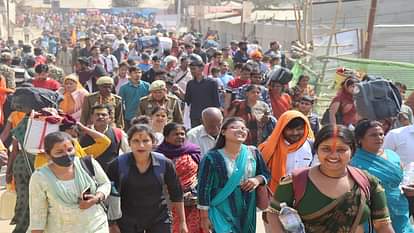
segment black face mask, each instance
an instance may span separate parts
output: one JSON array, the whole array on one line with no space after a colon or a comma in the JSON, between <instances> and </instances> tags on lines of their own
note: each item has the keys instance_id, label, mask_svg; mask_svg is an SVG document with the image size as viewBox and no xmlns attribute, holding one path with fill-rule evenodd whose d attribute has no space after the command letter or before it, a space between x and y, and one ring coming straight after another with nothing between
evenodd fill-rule
<instances>
[{"instance_id":1,"label":"black face mask","mask_svg":"<svg viewBox=\"0 0 414 233\"><path fill-rule=\"evenodd\" d=\"M60 157L56 157L58 158L53 157L51 158L53 162L57 165L64 167L68 167L72 165L75 157L75 154L67 154Z\"/></svg>"}]
</instances>

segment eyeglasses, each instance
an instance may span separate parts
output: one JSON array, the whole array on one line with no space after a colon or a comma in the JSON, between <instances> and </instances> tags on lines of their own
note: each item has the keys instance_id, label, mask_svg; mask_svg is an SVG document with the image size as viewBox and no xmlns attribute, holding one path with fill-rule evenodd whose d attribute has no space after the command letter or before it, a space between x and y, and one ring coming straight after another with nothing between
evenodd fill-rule
<instances>
[{"instance_id":1,"label":"eyeglasses","mask_svg":"<svg viewBox=\"0 0 414 233\"><path fill-rule=\"evenodd\" d=\"M250 130L246 127L232 127L234 126L230 127L227 129L236 130L240 130L246 132L248 132Z\"/></svg>"}]
</instances>

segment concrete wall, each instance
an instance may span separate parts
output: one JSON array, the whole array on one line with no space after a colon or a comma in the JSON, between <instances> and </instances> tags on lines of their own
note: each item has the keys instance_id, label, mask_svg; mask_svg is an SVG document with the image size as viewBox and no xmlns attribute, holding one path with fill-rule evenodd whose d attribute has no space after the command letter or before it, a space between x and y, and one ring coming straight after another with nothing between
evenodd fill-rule
<instances>
[{"instance_id":1,"label":"concrete wall","mask_svg":"<svg viewBox=\"0 0 414 233\"><path fill-rule=\"evenodd\" d=\"M414 22L414 5L412 0L378 0L377 7L376 24L410 24ZM341 13L339 17L337 25L338 29L345 28L362 28L366 30L371 0L362 0L360 1L344 2L342 4ZM330 3L328 4L314 4L313 9L313 25L324 25L331 26L336 12L336 3Z\"/></svg>"},{"instance_id":2,"label":"concrete wall","mask_svg":"<svg viewBox=\"0 0 414 233\"><path fill-rule=\"evenodd\" d=\"M373 42L371 50L371 59L389 60L414 63L414 25L410 26L398 27L382 27L378 26L374 28Z\"/></svg>"},{"instance_id":3,"label":"concrete wall","mask_svg":"<svg viewBox=\"0 0 414 233\"><path fill-rule=\"evenodd\" d=\"M7 15L6 0L0 0L0 38L7 39ZM10 29L11 35L13 34L14 24L16 17L16 10L15 3L11 2L9 2L9 6L10 24Z\"/></svg>"},{"instance_id":4,"label":"concrete wall","mask_svg":"<svg viewBox=\"0 0 414 233\"><path fill-rule=\"evenodd\" d=\"M255 23L257 24L250 23L246 23L246 35L249 41L254 40L258 40L262 46L266 49L271 41L277 40L281 43L284 48L289 48L291 41L298 39L297 38L297 34L296 27L291 24L285 24L281 23L277 24L273 24ZM242 32L240 24L233 24L226 22L221 22L205 20L201 22L202 33L205 33L209 27L219 32L220 43L225 44L229 44L231 40L240 40L242 37Z\"/></svg>"}]
</instances>

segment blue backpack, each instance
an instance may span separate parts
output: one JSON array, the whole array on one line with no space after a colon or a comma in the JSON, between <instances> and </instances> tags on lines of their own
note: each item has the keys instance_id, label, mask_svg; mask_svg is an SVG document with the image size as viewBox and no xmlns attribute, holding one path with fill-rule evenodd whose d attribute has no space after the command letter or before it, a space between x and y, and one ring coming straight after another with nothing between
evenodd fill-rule
<instances>
[{"instance_id":1,"label":"blue backpack","mask_svg":"<svg viewBox=\"0 0 414 233\"><path fill-rule=\"evenodd\" d=\"M122 189L122 183L125 182L129 174L130 165L130 161L132 156L131 152L119 156L117 159L118 161L119 183L118 192L121 193ZM166 167L166 162L168 159L163 154L155 152L151 152L151 155L159 161L159 166L153 166L153 170L154 174L162 187L164 187L165 181L164 179Z\"/></svg>"}]
</instances>

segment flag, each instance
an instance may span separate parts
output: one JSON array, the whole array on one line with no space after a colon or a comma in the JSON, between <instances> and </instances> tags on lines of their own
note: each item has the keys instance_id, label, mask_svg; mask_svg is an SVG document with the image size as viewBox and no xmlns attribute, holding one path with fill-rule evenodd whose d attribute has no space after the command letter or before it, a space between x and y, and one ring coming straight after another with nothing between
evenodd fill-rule
<instances>
[{"instance_id":1,"label":"flag","mask_svg":"<svg viewBox=\"0 0 414 233\"><path fill-rule=\"evenodd\" d=\"M71 43L73 47L76 46L77 38L77 36L76 29L74 29L72 30L71 39Z\"/></svg>"}]
</instances>

